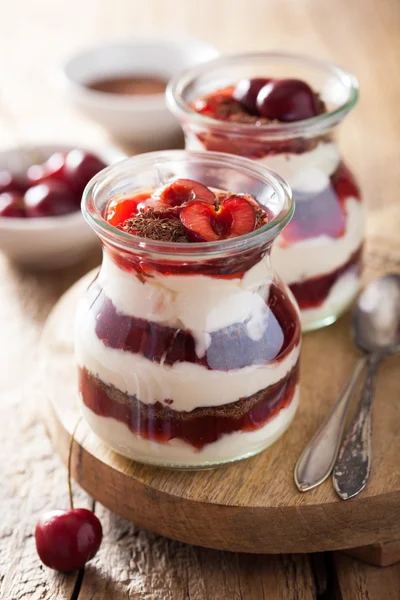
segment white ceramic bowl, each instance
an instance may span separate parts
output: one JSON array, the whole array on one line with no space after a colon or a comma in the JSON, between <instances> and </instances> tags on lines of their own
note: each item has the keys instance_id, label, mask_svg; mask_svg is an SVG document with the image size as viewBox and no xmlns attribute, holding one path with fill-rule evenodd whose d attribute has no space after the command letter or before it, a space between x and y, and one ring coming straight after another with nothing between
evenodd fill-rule
<instances>
[{"instance_id":1,"label":"white ceramic bowl","mask_svg":"<svg viewBox=\"0 0 400 600\"><path fill-rule=\"evenodd\" d=\"M4 252L9 258L29 268L50 269L64 267L75 263L82 259L89 250L97 243L97 239L79 211L73 213L60 216L37 218L22 218L0 217L0 251ZM54 145L45 145L41 144L33 149L26 148L21 157L21 149L11 149L0 152L0 168L9 168L16 176L33 162L42 162L51 156L55 151L69 151L75 146L62 144ZM111 148L104 150L85 149L94 153L108 165L126 157L121 151Z\"/></svg>"},{"instance_id":2,"label":"white ceramic bowl","mask_svg":"<svg viewBox=\"0 0 400 600\"><path fill-rule=\"evenodd\" d=\"M94 47L74 56L63 66L59 80L67 96L78 109L89 118L101 124L116 138L127 143L133 143L143 148L168 147L168 143L179 134L180 128L175 118L167 109L164 93L138 96L127 96L96 91L88 88L86 84L106 78L131 75L148 76L157 76L168 81L173 76L193 65L216 57L219 53L213 46L195 39L181 37L174 39L132 39L128 41Z\"/></svg>"}]
</instances>

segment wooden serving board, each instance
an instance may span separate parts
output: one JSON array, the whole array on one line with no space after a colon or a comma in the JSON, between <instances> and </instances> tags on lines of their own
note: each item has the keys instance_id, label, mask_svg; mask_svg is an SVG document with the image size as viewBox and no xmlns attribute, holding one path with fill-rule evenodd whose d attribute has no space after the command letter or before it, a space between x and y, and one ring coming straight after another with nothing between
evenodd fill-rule
<instances>
[{"instance_id":1,"label":"wooden serving board","mask_svg":"<svg viewBox=\"0 0 400 600\"><path fill-rule=\"evenodd\" d=\"M373 444L374 452L372 475L367 488L358 498L344 502L335 495L330 479L309 493L298 493L293 480L293 470L299 454L339 395L356 362L359 353L352 343L350 333L350 316L346 315L333 326L304 336L301 364L301 404L296 418L287 433L274 445L256 457L220 469L194 472L174 471L142 465L119 456L98 440L83 421L79 425L73 450L72 474L82 487L105 506L142 527L191 544L226 550L256 553L295 553L347 549L394 540L400 537L400 354L384 361L379 374L374 417ZM66 461L71 433L78 419L76 370L73 353L73 321L76 302L93 276L93 272L82 279L65 294L53 310L46 325L39 350L40 393L43 400L44 418L56 448ZM372 218L368 237L366 280L384 272L400 271L399 210L395 219L391 210Z\"/></svg>"}]
</instances>

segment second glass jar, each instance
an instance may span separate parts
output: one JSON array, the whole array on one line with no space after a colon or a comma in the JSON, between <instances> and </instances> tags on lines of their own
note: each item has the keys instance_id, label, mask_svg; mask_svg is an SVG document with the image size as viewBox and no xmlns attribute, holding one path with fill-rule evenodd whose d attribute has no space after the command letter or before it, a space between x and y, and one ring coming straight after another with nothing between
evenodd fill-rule
<instances>
[{"instance_id":1,"label":"second glass jar","mask_svg":"<svg viewBox=\"0 0 400 600\"><path fill-rule=\"evenodd\" d=\"M167 93L168 104L183 125L187 149L227 152L249 158L277 172L291 185L297 203L294 218L277 240L273 250L273 260L279 274L292 290L300 308L303 332L332 324L349 307L359 290L364 232L364 205L357 185L350 171L343 162L334 137L334 130L356 103L358 95L358 84L354 77L336 66L310 58L287 54L264 53L220 58L195 68L170 83ZM258 78L295 78L303 80L317 92L327 107L327 111L316 117L297 122L260 125L218 120L192 110L192 103L210 93L234 84L243 79Z\"/></svg>"},{"instance_id":2,"label":"second glass jar","mask_svg":"<svg viewBox=\"0 0 400 600\"><path fill-rule=\"evenodd\" d=\"M282 435L294 417L299 397L300 324L297 309L287 288L275 274L270 263L271 248L275 238L289 222L293 212L293 200L288 186L278 177L251 162L230 155L168 151L133 157L101 172L86 188L83 201L83 214L103 244L103 260L99 273L82 299L77 314L75 339L82 413L95 433L118 452L141 462L179 468L202 468L230 462L258 453ZM151 240L126 233L105 222L104 211L110 200L131 195L144 189L153 189L181 177L198 181L209 188L249 194L269 212L269 223L248 234L215 242L185 244Z\"/></svg>"}]
</instances>

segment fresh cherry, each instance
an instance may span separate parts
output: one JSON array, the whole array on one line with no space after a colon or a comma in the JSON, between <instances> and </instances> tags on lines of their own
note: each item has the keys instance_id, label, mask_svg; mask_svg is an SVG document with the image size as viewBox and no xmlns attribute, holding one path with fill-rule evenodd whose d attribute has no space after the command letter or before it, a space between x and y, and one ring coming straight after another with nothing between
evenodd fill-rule
<instances>
[{"instance_id":1,"label":"fresh cherry","mask_svg":"<svg viewBox=\"0 0 400 600\"><path fill-rule=\"evenodd\" d=\"M24 199L22 193L11 191L0 194L0 217L17 217L21 218L25 217Z\"/></svg>"},{"instance_id":2,"label":"fresh cherry","mask_svg":"<svg viewBox=\"0 0 400 600\"><path fill-rule=\"evenodd\" d=\"M209 204L214 204L215 200L215 196L212 191L205 186L195 181L188 179L176 179L176 180L156 190L151 197L140 205L139 209L145 210L150 208L154 210L162 210L171 213L171 216L178 216L180 208L191 202L200 201Z\"/></svg>"},{"instance_id":3,"label":"fresh cherry","mask_svg":"<svg viewBox=\"0 0 400 600\"><path fill-rule=\"evenodd\" d=\"M319 114L319 104L318 97L306 83L300 80L294 79L283 79L279 80L272 80L259 90L256 104L259 112L262 117L283 122L292 122L310 118Z\"/></svg>"},{"instance_id":4,"label":"fresh cherry","mask_svg":"<svg viewBox=\"0 0 400 600\"><path fill-rule=\"evenodd\" d=\"M185 206L180 213L180 219L185 228L187 237L190 241L197 242L208 242L241 236L254 230L256 223L256 213L253 204L241 196L231 196L222 201L218 208L213 205L202 202L193 202Z\"/></svg>"},{"instance_id":5,"label":"fresh cherry","mask_svg":"<svg viewBox=\"0 0 400 600\"><path fill-rule=\"evenodd\" d=\"M24 198L26 213L27 217L42 217L63 215L77 210L76 199L68 186L61 181L55 180L51 180L29 188L25 194Z\"/></svg>"},{"instance_id":6,"label":"fresh cherry","mask_svg":"<svg viewBox=\"0 0 400 600\"><path fill-rule=\"evenodd\" d=\"M80 202L80 197L87 184L93 176L106 167L105 163L92 154L80 149L73 149L67 155L65 161L64 172L63 172L65 180L71 187L78 196Z\"/></svg>"},{"instance_id":7,"label":"fresh cherry","mask_svg":"<svg viewBox=\"0 0 400 600\"><path fill-rule=\"evenodd\" d=\"M31 187L32 186L47 182L47 181L56 179L64 182L64 172L66 153L58 152L52 154L48 160L41 164L33 165L28 168L27 173L27 180Z\"/></svg>"},{"instance_id":8,"label":"fresh cherry","mask_svg":"<svg viewBox=\"0 0 400 600\"><path fill-rule=\"evenodd\" d=\"M26 190L26 186L24 184L20 179L15 177L11 172L6 169L0 171L0 193L13 192L18 192L23 194Z\"/></svg>"},{"instance_id":9,"label":"fresh cherry","mask_svg":"<svg viewBox=\"0 0 400 600\"><path fill-rule=\"evenodd\" d=\"M160 191L155 194L162 202L172 207L183 205L193 201L201 201L210 204L214 204L215 200L215 196L211 190L205 186L195 181L188 179L178 179L163 187Z\"/></svg>"},{"instance_id":10,"label":"fresh cherry","mask_svg":"<svg viewBox=\"0 0 400 600\"><path fill-rule=\"evenodd\" d=\"M35 531L35 541L38 554L42 562L48 567L59 571L68 572L83 568L86 563L96 555L102 540L102 527L98 518L88 509L79 508L68 510L57 510L46 513L37 523Z\"/></svg>"},{"instance_id":11,"label":"fresh cherry","mask_svg":"<svg viewBox=\"0 0 400 600\"><path fill-rule=\"evenodd\" d=\"M244 79L239 81L233 92L233 98L243 106L250 114L254 115L258 114L256 103L258 94L261 89L270 82L270 79L262 78L255 78L253 79Z\"/></svg>"}]
</instances>

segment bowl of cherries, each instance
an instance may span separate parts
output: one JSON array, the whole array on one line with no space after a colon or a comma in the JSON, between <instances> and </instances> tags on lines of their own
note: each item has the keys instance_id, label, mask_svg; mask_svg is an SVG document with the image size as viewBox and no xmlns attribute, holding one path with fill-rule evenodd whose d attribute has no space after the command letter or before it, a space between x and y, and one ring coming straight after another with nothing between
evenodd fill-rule
<instances>
[{"instance_id":1,"label":"bowl of cherries","mask_svg":"<svg viewBox=\"0 0 400 600\"><path fill-rule=\"evenodd\" d=\"M115 149L95 153L81 148L70 146L40 145L34 148L16 148L0 152L0 250L13 260L28 267L43 268L57 268L70 265L80 260L96 243L95 237L81 215L80 206L83 190L90 179L101 170L113 162L124 158L123 153Z\"/></svg>"}]
</instances>

